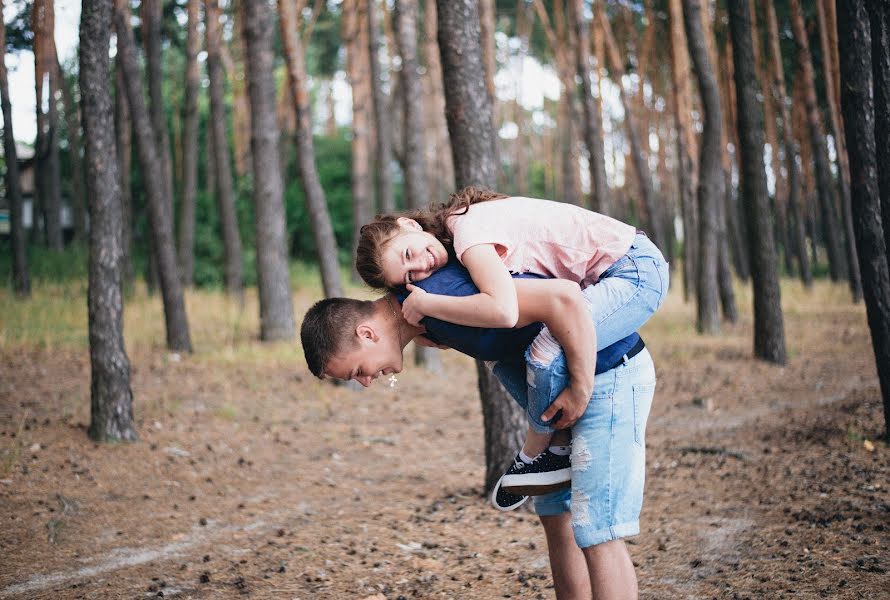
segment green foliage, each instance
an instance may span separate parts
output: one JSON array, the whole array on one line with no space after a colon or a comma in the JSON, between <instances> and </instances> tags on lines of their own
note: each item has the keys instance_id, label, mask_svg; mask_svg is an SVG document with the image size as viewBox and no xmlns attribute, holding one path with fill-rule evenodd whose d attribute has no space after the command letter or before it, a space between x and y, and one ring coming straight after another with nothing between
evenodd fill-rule
<instances>
[{"instance_id":1,"label":"green foliage","mask_svg":"<svg viewBox=\"0 0 890 600\"><path fill-rule=\"evenodd\" d=\"M316 163L321 184L324 190L342 263L351 262L352 230L351 153L350 141L341 135L332 138L315 137ZM291 157L285 177L285 205L291 258L306 261L315 261L316 251L301 182L296 168L293 145L283 140L286 144Z\"/></svg>"},{"instance_id":2,"label":"green foliage","mask_svg":"<svg viewBox=\"0 0 890 600\"><path fill-rule=\"evenodd\" d=\"M86 281L88 277L88 246L79 244L71 244L62 252L54 251L42 246L28 243L27 249L29 274L33 282L61 282ZM11 260L7 259L0 262L0 278L5 286L12 288L12 267ZM7 257L12 257L11 237L0 237L0 255Z\"/></svg>"}]
</instances>

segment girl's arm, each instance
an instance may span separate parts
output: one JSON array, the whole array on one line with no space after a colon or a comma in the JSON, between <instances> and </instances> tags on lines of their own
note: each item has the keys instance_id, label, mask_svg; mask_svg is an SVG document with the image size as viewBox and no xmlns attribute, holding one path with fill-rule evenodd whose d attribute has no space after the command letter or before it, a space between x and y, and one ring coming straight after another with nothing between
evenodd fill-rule
<instances>
[{"instance_id":1,"label":"girl's arm","mask_svg":"<svg viewBox=\"0 0 890 600\"><path fill-rule=\"evenodd\" d=\"M593 392L597 350L596 331L585 299L578 284L567 280L553 279L516 279L514 284L518 292L520 315L517 327L538 321L545 324L550 332L563 348L569 372L569 384L542 415L543 421L549 421L561 408L563 412L559 421L551 424L558 429L569 427L583 414Z\"/></svg>"},{"instance_id":2,"label":"girl's arm","mask_svg":"<svg viewBox=\"0 0 890 600\"><path fill-rule=\"evenodd\" d=\"M426 293L410 284L408 288L411 293L402 306L403 314L408 321L415 325L423 316L429 316L445 321L457 324L476 327L511 328L515 326L519 315L517 294L512 277L492 244L480 244L469 248L462 254L462 262L469 272L480 293L471 296L457 297Z\"/></svg>"}]
</instances>

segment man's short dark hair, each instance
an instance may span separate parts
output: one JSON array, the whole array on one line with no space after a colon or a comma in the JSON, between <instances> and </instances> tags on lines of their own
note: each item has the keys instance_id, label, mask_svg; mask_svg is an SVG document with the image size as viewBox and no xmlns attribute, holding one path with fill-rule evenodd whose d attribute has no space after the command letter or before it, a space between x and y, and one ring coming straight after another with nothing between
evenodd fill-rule
<instances>
[{"instance_id":1,"label":"man's short dark hair","mask_svg":"<svg viewBox=\"0 0 890 600\"><path fill-rule=\"evenodd\" d=\"M307 311L301 327L301 340L308 367L316 377L323 378L325 367L332 357L354 345L353 337L360 320L371 316L374 311L374 302L338 297L320 300Z\"/></svg>"}]
</instances>

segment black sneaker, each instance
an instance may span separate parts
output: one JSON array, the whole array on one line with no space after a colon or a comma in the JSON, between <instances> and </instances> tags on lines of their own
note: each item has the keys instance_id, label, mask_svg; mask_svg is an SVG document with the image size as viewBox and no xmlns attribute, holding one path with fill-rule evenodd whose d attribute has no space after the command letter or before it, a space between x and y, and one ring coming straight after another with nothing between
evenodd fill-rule
<instances>
[{"instance_id":1,"label":"black sneaker","mask_svg":"<svg viewBox=\"0 0 890 600\"><path fill-rule=\"evenodd\" d=\"M502 478L502 485L506 492L519 495L541 495L570 486L571 478L570 455L557 455L547 449L536 457L531 464L526 464L517 456L512 464Z\"/></svg>"},{"instance_id":2,"label":"black sneaker","mask_svg":"<svg viewBox=\"0 0 890 600\"><path fill-rule=\"evenodd\" d=\"M497 509L504 512L514 510L518 508L528 500L528 496L512 494L502 489L501 485L503 480L503 476L497 483L491 494L491 504Z\"/></svg>"}]
</instances>

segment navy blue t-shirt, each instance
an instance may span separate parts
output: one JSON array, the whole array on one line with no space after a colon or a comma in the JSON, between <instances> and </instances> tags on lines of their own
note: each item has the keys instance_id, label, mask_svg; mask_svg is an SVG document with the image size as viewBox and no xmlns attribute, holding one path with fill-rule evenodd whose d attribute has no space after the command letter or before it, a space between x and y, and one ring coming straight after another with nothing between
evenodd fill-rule
<instances>
[{"instance_id":1,"label":"navy blue t-shirt","mask_svg":"<svg viewBox=\"0 0 890 600\"><path fill-rule=\"evenodd\" d=\"M426 336L435 343L444 345L480 360L496 361L521 356L543 327L542 323L533 323L517 329L493 328L479 328L454 324L426 316L421 322L427 328ZM479 293L468 271L456 261L452 261L415 285L430 293L453 296L467 296ZM610 370L640 339L637 333L633 334L598 352L596 370L597 374ZM404 288L400 288L395 295L401 304L408 295ZM531 274L520 274L513 277L539 277Z\"/></svg>"}]
</instances>

